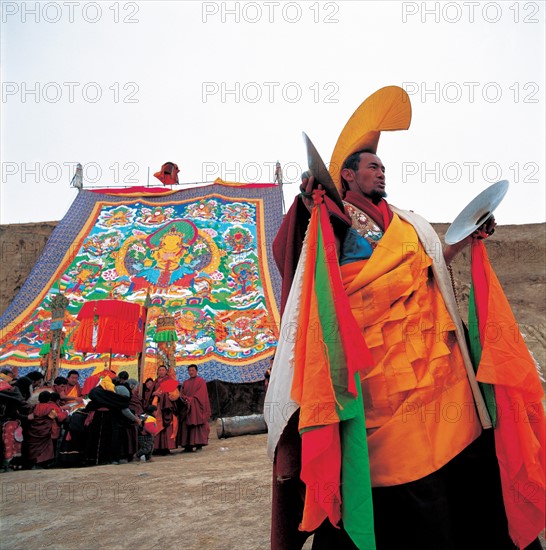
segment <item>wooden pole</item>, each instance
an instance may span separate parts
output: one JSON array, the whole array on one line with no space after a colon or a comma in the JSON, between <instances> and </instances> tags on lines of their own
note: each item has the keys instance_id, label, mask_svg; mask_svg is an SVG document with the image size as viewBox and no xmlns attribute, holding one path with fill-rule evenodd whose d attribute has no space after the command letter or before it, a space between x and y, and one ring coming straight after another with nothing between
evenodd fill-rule
<instances>
[{"instance_id":1,"label":"wooden pole","mask_svg":"<svg viewBox=\"0 0 546 550\"><path fill-rule=\"evenodd\" d=\"M151 300L150 293L148 288L143 308L145 309L144 315L145 319L144 323L143 336L142 349L139 354L138 365L138 380L139 384L138 391L139 396L142 397L142 392L145 363L146 355L146 337L148 326L148 310L151 304Z\"/></svg>"},{"instance_id":2,"label":"wooden pole","mask_svg":"<svg viewBox=\"0 0 546 550\"><path fill-rule=\"evenodd\" d=\"M50 304L51 312L50 347L48 358L48 366L46 376L46 382L52 382L57 377L59 368L61 361L61 350L64 340L63 328L65 313L70 301L59 291L52 299Z\"/></svg>"}]
</instances>

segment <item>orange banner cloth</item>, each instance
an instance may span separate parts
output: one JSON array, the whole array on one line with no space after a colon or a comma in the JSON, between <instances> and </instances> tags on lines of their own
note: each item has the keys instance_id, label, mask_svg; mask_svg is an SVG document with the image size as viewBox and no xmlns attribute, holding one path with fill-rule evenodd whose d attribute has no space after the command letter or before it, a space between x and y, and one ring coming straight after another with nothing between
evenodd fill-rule
<instances>
[{"instance_id":1,"label":"orange banner cloth","mask_svg":"<svg viewBox=\"0 0 546 550\"><path fill-rule=\"evenodd\" d=\"M544 393L535 362L529 352L499 281L490 264L483 241L474 240L472 252L472 266L475 291L486 298L481 312L477 299L482 352L477 374L477 381L494 385L495 397L497 408L497 424L495 430L495 446L500 469L503 494L510 535L515 544L521 549L529 545L545 527L546 507L545 497L546 485L545 477L546 461L546 426L543 402ZM486 309L486 320L482 313Z\"/></svg>"}]
</instances>

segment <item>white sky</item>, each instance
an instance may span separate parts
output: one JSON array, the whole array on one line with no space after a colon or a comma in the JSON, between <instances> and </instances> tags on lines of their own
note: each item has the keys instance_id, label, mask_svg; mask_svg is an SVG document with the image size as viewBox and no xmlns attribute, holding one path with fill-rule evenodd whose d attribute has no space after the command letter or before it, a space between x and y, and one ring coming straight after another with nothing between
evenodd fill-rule
<instances>
[{"instance_id":1,"label":"white sky","mask_svg":"<svg viewBox=\"0 0 546 550\"><path fill-rule=\"evenodd\" d=\"M77 162L84 164L84 185L114 186L147 183L149 169L152 175L166 160L178 163L183 184L216 179L271 182L276 159L284 166L286 204L295 196L300 173L308 167L301 132L306 131L327 164L339 133L356 107L375 90L390 84L405 86L412 100L413 118L410 130L382 134L377 152L387 167L389 201L402 208L415 210L432 222L450 222L473 196L500 179L509 179L511 188L495 214L499 224L537 223L546 221L545 172L545 2L376 2L368 1L306 2L2 2L1 63L2 91L0 224L60 220L78 192L68 186Z\"/></svg>"}]
</instances>

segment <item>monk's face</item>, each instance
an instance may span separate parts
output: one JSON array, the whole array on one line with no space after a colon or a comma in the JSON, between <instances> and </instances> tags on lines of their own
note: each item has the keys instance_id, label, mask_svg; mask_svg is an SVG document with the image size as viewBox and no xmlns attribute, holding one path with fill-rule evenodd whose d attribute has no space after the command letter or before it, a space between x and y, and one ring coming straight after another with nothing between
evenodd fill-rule
<instances>
[{"instance_id":1,"label":"monk's face","mask_svg":"<svg viewBox=\"0 0 546 550\"><path fill-rule=\"evenodd\" d=\"M359 165L357 171L346 168L342 170L341 174L348 184L350 190L364 195L369 198L374 202L386 196L385 168L378 156L371 153L361 153Z\"/></svg>"},{"instance_id":2,"label":"monk's face","mask_svg":"<svg viewBox=\"0 0 546 550\"><path fill-rule=\"evenodd\" d=\"M189 367L188 369L188 373L190 378L195 378L197 375L197 369L194 367Z\"/></svg>"},{"instance_id":3,"label":"monk's face","mask_svg":"<svg viewBox=\"0 0 546 550\"><path fill-rule=\"evenodd\" d=\"M70 386L74 386L77 382L78 384L79 376L76 374L71 374L67 379Z\"/></svg>"},{"instance_id":4,"label":"monk's face","mask_svg":"<svg viewBox=\"0 0 546 550\"><path fill-rule=\"evenodd\" d=\"M158 368L157 373L158 377L161 378L165 377L167 375L167 371L166 367L162 366Z\"/></svg>"}]
</instances>

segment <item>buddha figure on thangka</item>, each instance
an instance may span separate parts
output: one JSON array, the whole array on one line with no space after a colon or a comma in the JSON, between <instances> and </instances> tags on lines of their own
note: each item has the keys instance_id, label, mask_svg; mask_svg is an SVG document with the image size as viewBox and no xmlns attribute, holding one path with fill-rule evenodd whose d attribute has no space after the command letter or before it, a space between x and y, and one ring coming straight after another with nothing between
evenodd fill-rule
<instances>
[{"instance_id":1,"label":"buddha figure on thangka","mask_svg":"<svg viewBox=\"0 0 546 550\"><path fill-rule=\"evenodd\" d=\"M120 275L130 277L132 281L129 291L138 291L152 286L152 290L160 293L172 286L180 288L188 288L194 291L196 282L207 277L219 267L221 253L211 237L205 232L198 229L192 221L179 219L171 221L147 237L134 235L125 242L117 256L116 269Z\"/></svg>"}]
</instances>

